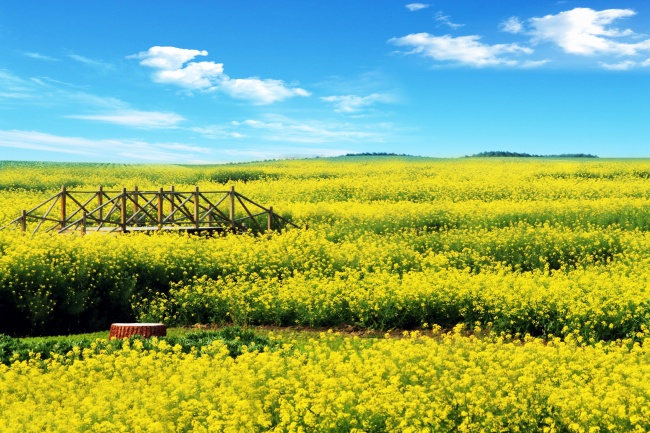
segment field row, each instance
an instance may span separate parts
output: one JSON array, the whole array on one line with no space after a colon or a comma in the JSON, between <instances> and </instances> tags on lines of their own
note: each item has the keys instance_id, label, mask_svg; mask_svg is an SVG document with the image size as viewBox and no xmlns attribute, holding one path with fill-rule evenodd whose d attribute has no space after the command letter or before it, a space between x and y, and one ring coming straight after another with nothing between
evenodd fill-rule
<instances>
[{"instance_id":1,"label":"field row","mask_svg":"<svg viewBox=\"0 0 650 433\"><path fill-rule=\"evenodd\" d=\"M180 235L76 236L0 234L0 332L63 332L105 329L112 322L149 318L177 324L217 323L335 326L347 324L380 329L421 327L426 323L448 327L460 323L475 324L512 333L567 335L578 331L585 339L616 339L642 332L650 323L648 294L650 234L598 228L586 231L544 226L519 226L492 230L454 230L437 233L406 231L390 235L369 235L333 242L316 230L296 230L268 237L234 235L209 239Z\"/></svg>"},{"instance_id":2,"label":"field row","mask_svg":"<svg viewBox=\"0 0 650 433\"><path fill-rule=\"evenodd\" d=\"M233 360L227 347L217 340L202 350L200 357L160 340L154 350L146 350L139 341L116 352L95 354L88 348L85 361L67 362L65 356L53 360L16 362L9 367L0 364L0 429L4 432L65 432L88 431L188 432L192 431L257 432L266 431L285 432L318 431L341 432L384 431L422 432L473 431L625 432L650 430L650 354L646 346L604 345L581 347L571 343L530 339L524 344L489 338L464 337L460 332L430 338L412 334L400 339L370 339L348 338L324 333L318 338L300 342L279 339L277 350L245 352Z\"/></svg>"}]
</instances>

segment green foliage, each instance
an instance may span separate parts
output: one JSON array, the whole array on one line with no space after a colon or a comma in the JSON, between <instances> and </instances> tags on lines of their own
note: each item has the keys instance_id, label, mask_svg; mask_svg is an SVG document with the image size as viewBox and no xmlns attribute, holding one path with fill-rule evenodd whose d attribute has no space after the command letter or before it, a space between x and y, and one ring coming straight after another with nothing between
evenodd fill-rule
<instances>
[{"instance_id":1,"label":"green foliage","mask_svg":"<svg viewBox=\"0 0 650 433\"><path fill-rule=\"evenodd\" d=\"M85 348L93 353L108 352L113 352L121 350L125 344L133 345L134 341L141 341L144 350L155 350L156 346L152 345L151 340L136 336L125 339L118 339L106 340L86 336L74 337L55 337L31 339L13 338L4 334L0 334L0 363L8 365L16 361L25 361L37 357L42 360L49 359L57 355L62 356L68 356L71 360L83 358ZM190 353L195 352L199 356L202 352L202 347L207 347L214 341L221 340L227 347L231 356L235 358L245 351L262 351L274 348L275 343L251 330L243 329L239 327L227 327L219 330L203 330L157 338L165 341L171 346L178 345L183 353Z\"/></svg>"}]
</instances>

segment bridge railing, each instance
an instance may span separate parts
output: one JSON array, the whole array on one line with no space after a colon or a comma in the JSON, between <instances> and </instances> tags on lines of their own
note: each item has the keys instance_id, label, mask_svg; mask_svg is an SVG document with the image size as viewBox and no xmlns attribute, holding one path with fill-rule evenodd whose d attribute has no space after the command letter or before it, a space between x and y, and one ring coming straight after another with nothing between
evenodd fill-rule
<instances>
[{"instance_id":1,"label":"bridge railing","mask_svg":"<svg viewBox=\"0 0 650 433\"><path fill-rule=\"evenodd\" d=\"M249 229L258 232L275 230L288 226L298 227L297 225L275 213L272 207L265 207L238 193L233 187L225 191L201 191L198 186L192 191L176 191L173 186L167 190L160 188L156 190L140 190L136 187L132 190L104 190L101 186L95 191L70 191L64 185L59 192L32 209L22 211L20 216L11 221L0 230L11 227L25 231L29 229L34 233L40 230L47 232L56 231L60 233L75 231L83 233L90 231L119 232L165 230L207 231L225 231L241 232Z\"/></svg>"}]
</instances>

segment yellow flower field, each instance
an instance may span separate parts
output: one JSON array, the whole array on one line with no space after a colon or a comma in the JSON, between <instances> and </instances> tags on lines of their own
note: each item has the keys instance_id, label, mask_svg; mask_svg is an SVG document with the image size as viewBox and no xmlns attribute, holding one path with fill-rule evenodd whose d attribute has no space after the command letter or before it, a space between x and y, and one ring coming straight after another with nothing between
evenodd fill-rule
<instances>
[{"instance_id":1,"label":"yellow flower field","mask_svg":"<svg viewBox=\"0 0 650 433\"><path fill-rule=\"evenodd\" d=\"M172 326L204 323L388 330L418 330L428 335L374 340L326 334L303 345L285 338L283 350L246 353L233 360L218 343L199 357L164 348L154 352L133 348L119 352L90 354L86 360L34 360L0 367L0 431L576 431L649 431L650 245L650 160L553 159L478 159L439 160L426 158L350 157L213 166L154 166L0 163L0 226L58 191L62 184L71 189L138 187L146 190L174 184L177 190L235 188L241 193L307 228L266 235L231 235L206 238L172 234L135 235L56 235L0 230L0 332L18 335L81 332L106 329L111 322L131 320L162 321Z\"/></svg>"},{"instance_id":2,"label":"yellow flower field","mask_svg":"<svg viewBox=\"0 0 650 433\"><path fill-rule=\"evenodd\" d=\"M161 341L157 351L143 350L137 343L116 353L88 354L84 361L67 362L66 356L55 360L18 362L8 367L0 365L0 430L4 432L208 432L391 431L414 432L472 431L620 432L645 431L650 427L650 359L647 349L637 344L632 347L601 344L583 347L574 343L533 339L509 342L502 339L465 337L460 329L455 333L426 337L413 333L402 339L365 340L324 333L296 348L290 340L280 340L283 349L269 352L250 352L233 359L217 340L200 356L185 354Z\"/></svg>"}]
</instances>

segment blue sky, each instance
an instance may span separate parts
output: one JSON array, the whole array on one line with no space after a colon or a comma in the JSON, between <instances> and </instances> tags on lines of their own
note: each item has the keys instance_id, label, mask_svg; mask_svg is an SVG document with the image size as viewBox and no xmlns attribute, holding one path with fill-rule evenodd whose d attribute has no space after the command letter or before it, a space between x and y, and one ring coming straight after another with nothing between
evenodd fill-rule
<instances>
[{"instance_id":1,"label":"blue sky","mask_svg":"<svg viewBox=\"0 0 650 433\"><path fill-rule=\"evenodd\" d=\"M462 156L492 149L540 154L590 153L605 157L650 157L650 3L646 0L612 1L501 1L439 0L420 3L388 0L268 1L229 0L199 1L88 1L0 0L0 160L198 163L338 155L353 152L391 152L440 157Z\"/></svg>"}]
</instances>

